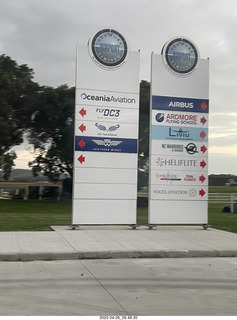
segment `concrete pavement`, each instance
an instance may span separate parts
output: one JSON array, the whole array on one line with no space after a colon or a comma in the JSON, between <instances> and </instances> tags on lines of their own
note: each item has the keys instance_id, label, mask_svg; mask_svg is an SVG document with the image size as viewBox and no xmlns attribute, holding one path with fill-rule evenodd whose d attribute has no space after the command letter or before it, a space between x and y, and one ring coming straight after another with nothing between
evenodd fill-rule
<instances>
[{"instance_id":1,"label":"concrete pavement","mask_svg":"<svg viewBox=\"0 0 237 320\"><path fill-rule=\"evenodd\" d=\"M237 234L218 230L210 228L204 231L201 226L159 226L150 231L147 227L140 227L134 230L127 226L82 226L78 229L74 230L66 226L53 226L54 231L42 232L0 232L0 261L60 260L95 259L124 258L180 258L203 257L237 257Z\"/></svg>"},{"instance_id":2,"label":"concrete pavement","mask_svg":"<svg viewBox=\"0 0 237 320\"><path fill-rule=\"evenodd\" d=\"M199 316L237 316L237 293L236 289L237 281L237 258L224 258L196 258L182 259L178 258L150 259L116 259L82 260L42 261L18 262L0 262L0 316L71 316L105 316L116 315L118 320L132 319L124 316L164 316L168 315Z\"/></svg>"},{"instance_id":3,"label":"concrete pavement","mask_svg":"<svg viewBox=\"0 0 237 320\"><path fill-rule=\"evenodd\" d=\"M39 316L68 316L72 315L83 316L116 315L118 320L130 315L149 316L183 315L192 316L209 316L237 315L237 234L211 229L204 230L199 226L159 226L150 231L144 227L133 230L126 226L83 226L76 230L60 226L52 228L56 231L40 232L0 232L0 239L0 316Z\"/></svg>"}]
</instances>

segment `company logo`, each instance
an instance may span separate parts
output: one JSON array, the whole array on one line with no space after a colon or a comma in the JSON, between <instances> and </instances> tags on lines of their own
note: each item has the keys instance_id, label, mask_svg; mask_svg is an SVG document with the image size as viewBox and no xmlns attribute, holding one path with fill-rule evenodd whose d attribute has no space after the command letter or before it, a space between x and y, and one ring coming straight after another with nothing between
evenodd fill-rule
<instances>
[{"instance_id":1,"label":"company logo","mask_svg":"<svg viewBox=\"0 0 237 320\"><path fill-rule=\"evenodd\" d=\"M174 137L182 139L183 138L189 138L190 134L189 136L189 131L185 130L184 131L181 127L179 130L175 130L171 128L169 128L169 137Z\"/></svg>"},{"instance_id":2,"label":"company logo","mask_svg":"<svg viewBox=\"0 0 237 320\"><path fill-rule=\"evenodd\" d=\"M165 149L167 149L171 151L172 152L183 152L184 148L184 145L180 144L162 144L162 148Z\"/></svg>"},{"instance_id":3,"label":"company logo","mask_svg":"<svg viewBox=\"0 0 237 320\"><path fill-rule=\"evenodd\" d=\"M158 157L156 161L156 165L159 167L165 166L184 167L195 167L197 166L197 162L196 160L180 159L170 158L172 159L165 159L161 157Z\"/></svg>"},{"instance_id":4,"label":"company logo","mask_svg":"<svg viewBox=\"0 0 237 320\"><path fill-rule=\"evenodd\" d=\"M165 123L171 124L188 125L198 125L197 120L197 115L195 114L189 113L191 114L186 114L182 112L183 113L170 113L166 114L165 121ZM203 121L204 123L204 120Z\"/></svg>"},{"instance_id":5,"label":"company logo","mask_svg":"<svg viewBox=\"0 0 237 320\"><path fill-rule=\"evenodd\" d=\"M121 67L126 61L128 53L128 46L126 41L124 37L120 33L115 30L111 29L103 29L95 34L91 41L89 41L89 51L93 61L99 66L103 68L108 70L112 70Z\"/></svg>"},{"instance_id":6,"label":"company logo","mask_svg":"<svg viewBox=\"0 0 237 320\"><path fill-rule=\"evenodd\" d=\"M209 101L207 100L191 98L177 97L160 96L156 95L152 95L152 109L158 110L160 110L156 112L159 112L166 110L170 112L178 111L178 112L182 111L187 112L209 113Z\"/></svg>"},{"instance_id":7,"label":"company logo","mask_svg":"<svg viewBox=\"0 0 237 320\"><path fill-rule=\"evenodd\" d=\"M163 181L169 182L176 181L181 181L181 179L176 176L178 175L172 172L166 172L168 173L164 173L162 174L156 173L155 177L160 180Z\"/></svg>"},{"instance_id":8,"label":"company logo","mask_svg":"<svg viewBox=\"0 0 237 320\"><path fill-rule=\"evenodd\" d=\"M157 189L152 191L154 192L152 193L156 194L171 195L187 195L188 193L188 191L186 190L180 190L182 189L178 190L174 189L166 190L162 189L164 190L160 189L160 190Z\"/></svg>"},{"instance_id":9,"label":"company logo","mask_svg":"<svg viewBox=\"0 0 237 320\"><path fill-rule=\"evenodd\" d=\"M178 112L180 113L157 113L156 116L156 121L159 122L163 122L165 119L165 123L170 124L184 125L193 126L197 126L198 124L198 118L197 114L192 114L190 111L190 114L182 112ZM203 124L205 124L206 120L204 117L200 120Z\"/></svg>"},{"instance_id":10,"label":"company logo","mask_svg":"<svg viewBox=\"0 0 237 320\"><path fill-rule=\"evenodd\" d=\"M189 194L191 197L195 197L197 194L197 193L196 189L191 189L189 190Z\"/></svg>"},{"instance_id":11,"label":"company logo","mask_svg":"<svg viewBox=\"0 0 237 320\"><path fill-rule=\"evenodd\" d=\"M171 101L168 106L170 107L177 108L192 109L194 107L193 103L184 102L176 101Z\"/></svg>"},{"instance_id":12,"label":"company logo","mask_svg":"<svg viewBox=\"0 0 237 320\"><path fill-rule=\"evenodd\" d=\"M109 139L95 139L91 140L97 145L100 146L110 147L114 147L119 145L123 142L121 141L116 141Z\"/></svg>"},{"instance_id":13,"label":"company logo","mask_svg":"<svg viewBox=\"0 0 237 320\"><path fill-rule=\"evenodd\" d=\"M103 131L103 134L106 133L105 135L109 134L115 131L119 128L120 128L120 125L119 124L111 126L107 128L107 127L98 123L95 123L95 126L101 131ZM118 134L113 134L116 135Z\"/></svg>"},{"instance_id":14,"label":"company logo","mask_svg":"<svg viewBox=\"0 0 237 320\"><path fill-rule=\"evenodd\" d=\"M164 121L164 113L160 113L156 114L155 119L156 117L156 121L160 123Z\"/></svg>"},{"instance_id":15,"label":"company logo","mask_svg":"<svg viewBox=\"0 0 237 320\"><path fill-rule=\"evenodd\" d=\"M94 102L92 101L99 102L97 101L107 102L122 103L135 104L136 102L137 101L133 98L131 98L116 96L118 97L111 95L113 96L101 95L92 95L84 93L83 94L82 92L81 97L83 100L88 100Z\"/></svg>"},{"instance_id":16,"label":"company logo","mask_svg":"<svg viewBox=\"0 0 237 320\"><path fill-rule=\"evenodd\" d=\"M185 76L191 73L196 69L199 57L198 50L194 44L190 40L183 38L175 38L165 44L164 48L162 50L163 59L165 65L169 71L177 75L181 75Z\"/></svg>"},{"instance_id":17,"label":"company logo","mask_svg":"<svg viewBox=\"0 0 237 320\"><path fill-rule=\"evenodd\" d=\"M197 148L197 146L193 143L189 143L185 148L188 154L192 155L196 153L198 153Z\"/></svg>"},{"instance_id":18,"label":"company logo","mask_svg":"<svg viewBox=\"0 0 237 320\"><path fill-rule=\"evenodd\" d=\"M120 115L120 110L118 109L109 109L101 108L97 108L96 110L96 114L97 112L101 118L106 117L113 117L118 118Z\"/></svg>"},{"instance_id":19,"label":"company logo","mask_svg":"<svg viewBox=\"0 0 237 320\"><path fill-rule=\"evenodd\" d=\"M160 167L164 166L165 164L165 162L163 158L158 157L156 161L157 166Z\"/></svg>"}]
</instances>

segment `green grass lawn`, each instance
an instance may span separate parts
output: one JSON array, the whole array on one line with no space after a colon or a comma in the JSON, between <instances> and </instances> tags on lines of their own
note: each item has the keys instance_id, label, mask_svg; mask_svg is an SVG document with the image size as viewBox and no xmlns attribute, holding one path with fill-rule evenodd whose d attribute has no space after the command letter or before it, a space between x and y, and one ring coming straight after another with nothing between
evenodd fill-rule
<instances>
[{"instance_id":1,"label":"green grass lawn","mask_svg":"<svg viewBox=\"0 0 237 320\"><path fill-rule=\"evenodd\" d=\"M49 226L56 225L71 225L71 203L41 201L27 200L28 201L20 200L0 200L0 231L38 231L51 230Z\"/></svg>"},{"instance_id":2,"label":"green grass lawn","mask_svg":"<svg viewBox=\"0 0 237 320\"><path fill-rule=\"evenodd\" d=\"M49 226L58 225L70 225L72 217L72 207L71 203L43 201L36 201L30 200L26 201L22 200L0 200L0 231L44 231L51 230ZM237 214L223 213L222 209L225 203L209 204L209 211L208 215L209 219L209 224L214 228L237 233ZM147 208L139 208L137 222L138 225L148 225L148 212Z\"/></svg>"}]
</instances>

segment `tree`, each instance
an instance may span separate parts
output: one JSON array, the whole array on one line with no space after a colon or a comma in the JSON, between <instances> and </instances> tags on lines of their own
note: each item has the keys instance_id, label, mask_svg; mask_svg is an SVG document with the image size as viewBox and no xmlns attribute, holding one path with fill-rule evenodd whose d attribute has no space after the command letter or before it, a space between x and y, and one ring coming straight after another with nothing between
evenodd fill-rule
<instances>
[{"instance_id":1,"label":"tree","mask_svg":"<svg viewBox=\"0 0 237 320\"><path fill-rule=\"evenodd\" d=\"M38 154L34 161L30 162L29 165L36 176L38 172L43 172L52 181L57 181L63 173L66 173L72 177L73 169L73 139L74 123L73 119L74 115L75 99L75 88L68 88L65 84L55 89L51 87L43 87L39 99L39 107L32 117L32 122L29 137L29 142L33 144Z\"/></svg>"},{"instance_id":2,"label":"tree","mask_svg":"<svg viewBox=\"0 0 237 320\"><path fill-rule=\"evenodd\" d=\"M71 177L73 172L73 144L75 93L75 88L70 88L65 85L55 88L44 86L40 86L33 81L33 70L24 65L19 65L9 57L2 55L0 58L0 160L0 167L4 172L5 179L9 178L16 154L13 152L9 152L12 146L23 143L23 134L27 133L28 142L33 144L37 155L33 161L29 163L35 176L41 171L53 181L57 181L64 172ZM147 173L147 162L149 151L149 125L150 83L145 81L141 81L140 88L140 116L139 139L139 168Z\"/></svg>"},{"instance_id":3,"label":"tree","mask_svg":"<svg viewBox=\"0 0 237 320\"><path fill-rule=\"evenodd\" d=\"M64 172L72 178L73 172L73 145L75 94L75 88L68 88L65 84L55 89L50 87L43 87L40 96L39 108L32 117L32 123L28 141L34 145L38 155L29 165L35 175L41 171L53 181L57 181ZM142 81L140 85L140 116L139 139L139 166L140 170L145 177L145 181L147 181L147 165L149 153L149 120L150 98L150 82Z\"/></svg>"},{"instance_id":4,"label":"tree","mask_svg":"<svg viewBox=\"0 0 237 320\"><path fill-rule=\"evenodd\" d=\"M10 176L12 168L14 165L14 161L16 158L17 157L15 152L14 151L10 151L3 154L0 158L0 168L2 169L3 173L2 179L8 180Z\"/></svg>"},{"instance_id":5,"label":"tree","mask_svg":"<svg viewBox=\"0 0 237 320\"><path fill-rule=\"evenodd\" d=\"M29 142L33 144L38 154L34 161L28 163L36 176L38 172L42 172L53 181L57 181L64 172L72 178L73 172L73 144L75 96L75 88L69 88L65 84L55 89L50 87L43 87L39 99L38 109L32 117L32 122L29 137ZM145 177L145 181L147 181L147 165L149 153L149 121L150 99L150 82L142 81L140 85L140 116L139 139L139 166L140 170Z\"/></svg>"},{"instance_id":6,"label":"tree","mask_svg":"<svg viewBox=\"0 0 237 320\"><path fill-rule=\"evenodd\" d=\"M8 152L12 146L21 144L23 141L23 134L28 128L31 121L31 115L37 103L37 96L39 89L38 83L33 82L33 70L29 68L25 64L19 65L9 57L1 54L0 59L0 167L5 173L3 178L8 179L16 156L14 152ZM8 163L5 162L7 158Z\"/></svg>"}]
</instances>

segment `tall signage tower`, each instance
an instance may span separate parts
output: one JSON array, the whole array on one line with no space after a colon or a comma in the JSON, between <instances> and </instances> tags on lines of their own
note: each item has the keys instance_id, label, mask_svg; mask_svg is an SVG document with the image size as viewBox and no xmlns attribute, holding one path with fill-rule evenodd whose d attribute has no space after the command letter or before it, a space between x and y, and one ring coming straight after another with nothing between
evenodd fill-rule
<instances>
[{"instance_id":1,"label":"tall signage tower","mask_svg":"<svg viewBox=\"0 0 237 320\"><path fill-rule=\"evenodd\" d=\"M76 95L75 120L74 182L73 187L73 209L72 224L76 225L91 224L136 224L137 182L138 119L139 115L139 53L130 51L126 39L118 31L111 29L103 29L95 34L86 46L77 45Z\"/></svg>"},{"instance_id":2,"label":"tall signage tower","mask_svg":"<svg viewBox=\"0 0 237 320\"><path fill-rule=\"evenodd\" d=\"M150 132L149 206L149 224L208 224L207 208L208 204L208 123L209 101L209 60L200 59L198 49L190 40L183 38L175 38L166 43L161 54L152 54L151 87Z\"/></svg>"}]
</instances>

